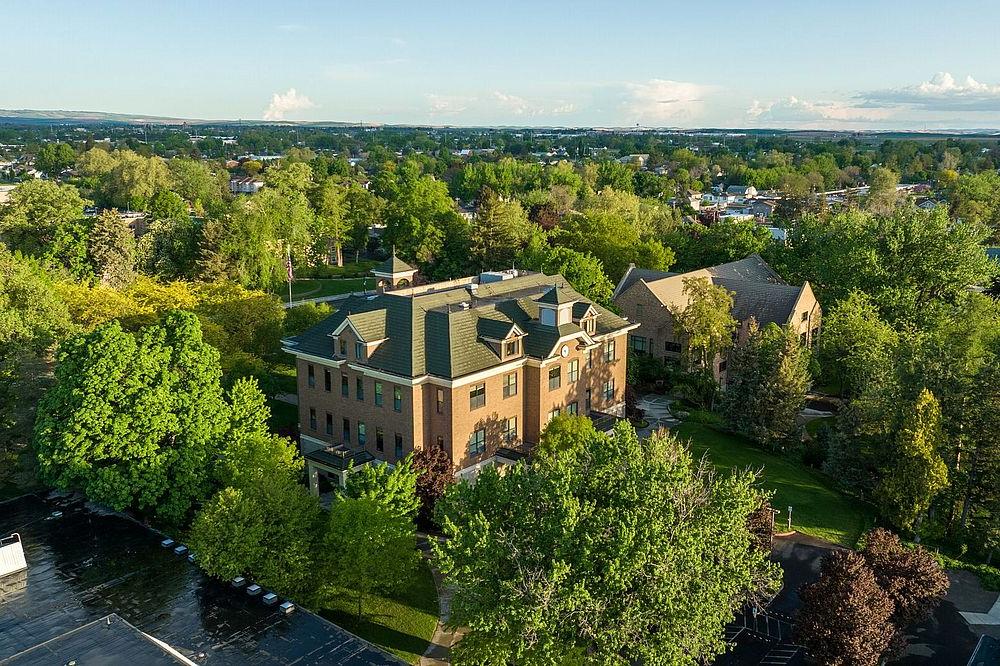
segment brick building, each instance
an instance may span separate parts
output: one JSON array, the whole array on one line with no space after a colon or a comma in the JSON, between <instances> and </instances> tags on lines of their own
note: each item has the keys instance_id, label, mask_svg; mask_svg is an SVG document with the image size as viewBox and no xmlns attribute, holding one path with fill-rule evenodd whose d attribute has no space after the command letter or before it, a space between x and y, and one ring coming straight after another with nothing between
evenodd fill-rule
<instances>
[{"instance_id":1,"label":"brick building","mask_svg":"<svg viewBox=\"0 0 1000 666\"><path fill-rule=\"evenodd\" d=\"M472 476L483 466L517 461L530 451L548 420L559 412L584 415L621 414L624 406L627 332L636 326L581 296L559 276L509 271L411 287L412 268L394 257L375 270L381 285L378 293L347 298L329 318L300 335L284 341L284 351L296 356L301 444L314 492L327 483L342 484L352 469L376 459L394 464L418 447L437 446L448 452L459 475Z\"/></svg>"},{"instance_id":2,"label":"brick building","mask_svg":"<svg viewBox=\"0 0 1000 666\"><path fill-rule=\"evenodd\" d=\"M741 341L746 338L750 320L754 319L761 327L773 322L781 326L790 325L797 331L803 344L811 346L820 333L822 310L808 282L798 286L788 285L758 254L745 259L681 274L630 267L615 289L613 302L629 320L638 323L640 327L629 334L629 349L671 361L679 360L683 344L674 333L670 307L683 308L687 306L687 298L683 291L684 278L701 278L730 290L734 301L732 315L739 323L736 340ZM717 378L725 382L726 358L715 358L713 370Z\"/></svg>"}]
</instances>

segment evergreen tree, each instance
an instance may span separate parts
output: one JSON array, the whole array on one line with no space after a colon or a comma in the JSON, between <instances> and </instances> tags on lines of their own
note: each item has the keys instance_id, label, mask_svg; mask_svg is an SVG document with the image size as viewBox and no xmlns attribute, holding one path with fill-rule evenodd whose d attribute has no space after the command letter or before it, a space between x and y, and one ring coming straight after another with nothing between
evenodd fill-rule
<instances>
[{"instance_id":1,"label":"evergreen tree","mask_svg":"<svg viewBox=\"0 0 1000 666\"><path fill-rule=\"evenodd\" d=\"M943 444L944 436L941 427L941 411L937 400L929 390L924 389L915 402L902 416L900 427L886 465L882 468L882 479L877 492L883 512L896 525L904 529L916 529L918 522L930 506L936 494L948 486L948 470L939 452Z\"/></svg>"},{"instance_id":2,"label":"evergreen tree","mask_svg":"<svg viewBox=\"0 0 1000 666\"><path fill-rule=\"evenodd\" d=\"M136 245L134 234L125 221L119 218L116 210L105 210L96 218L90 231L88 242L88 255L96 276L101 283L112 288L119 289L129 284L135 277Z\"/></svg>"},{"instance_id":3,"label":"evergreen tree","mask_svg":"<svg viewBox=\"0 0 1000 666\"><path fill-rule=\"evenodd\" d=\"M761 329L752 321L746 339L734 348L727 370L727 380L723 409L727 422L731 428L765 445L774 446L793 435L796 427L795 419L805 403L805 396L810 386L809 353L800 343L796 333L789 327L782 329L773 324Z\"/></svg>"}]
</instances>

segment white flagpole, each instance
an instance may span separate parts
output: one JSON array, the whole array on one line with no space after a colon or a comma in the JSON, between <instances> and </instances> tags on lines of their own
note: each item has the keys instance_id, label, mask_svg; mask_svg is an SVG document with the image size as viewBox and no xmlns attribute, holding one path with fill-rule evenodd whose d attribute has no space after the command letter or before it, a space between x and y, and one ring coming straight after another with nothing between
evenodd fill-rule
<instances>
[{"instance_id":1,"label":"white flagpole","mask_svg":"<svg viewBox=\"0 0 1000 666\"><path fill-rule=\"evenodd\" d=\"M288 285L288 303L290 307L292 303L292 284L291 271L290 248L290 243L286 243L286 277Z\"/></svg>"}]
</instances>

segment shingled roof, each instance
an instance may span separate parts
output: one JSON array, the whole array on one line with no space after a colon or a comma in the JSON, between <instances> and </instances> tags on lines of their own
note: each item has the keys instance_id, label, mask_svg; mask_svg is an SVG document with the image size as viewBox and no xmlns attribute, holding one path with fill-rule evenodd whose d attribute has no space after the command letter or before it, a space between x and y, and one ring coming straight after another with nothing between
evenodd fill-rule
<instances>
[{"instance_id":1,"label":"shingled roof","mask_svg":"<svg viewBox=\"0 0 1000 666\"><path fill-rule=\"evenodd\" d=\"M504 340L516 326L523 335L523 348L526 355L541 359L551 356L558 341L565 336L586 335L577 323L569 323L556 327L542 325L538 320L539 302L548 297L563 303L573 302L574 317L579 318L592 307L597 314L595 337L628 328L629 322L587 299L570 287L562 276L530 273L509 279L483 284L473 281L436 290L433 285L366 296L352 296L343 301L339 310L322 322L285 342L285 351L337 361L332 333L347 322L367 341L385 339L370 355L366 364L372 368L407 377L416 377L428 374L454 379L501 363L489 340Z\"/></svg>"},{"instance_id":2,"label":"shingled roof","mask_svg":"<svg viewBox=\"0 0 1000 666\"><path fill-rule=\"evenodd\" d=\"M411 266L401 259L393 252L391 256L372 270L373 273L390 274L397 274L402 273L415 272L417 269Z\"/></svg>"},{"instance_id":3,"label":"shingled roof","mask_svg":"<svg viewBox=\"0 0 1000 666\"><path fill-rule=\"evenodd\" d=\"M807 282L800 286L789 286L759 255L755 254L741 260L680 274L630 268L616 291L616 298L641 281L658 300L665 305L680 305L686 303L686 297L683 293L683 282L685 278L700 278L705 279L732 292L734 301L732 313L736 319L744 321L752 317L760 324L775 323L781 325L788 323L803 291L809 288Z\"/></svg>"}]
</instances>

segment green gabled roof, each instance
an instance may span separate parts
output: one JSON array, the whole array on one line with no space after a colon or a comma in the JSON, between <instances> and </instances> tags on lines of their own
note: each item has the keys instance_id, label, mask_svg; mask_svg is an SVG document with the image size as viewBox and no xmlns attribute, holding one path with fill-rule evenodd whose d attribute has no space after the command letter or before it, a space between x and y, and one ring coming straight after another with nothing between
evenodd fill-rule
<instances>
[{"instance_id":1,"label":"green gabled roof","mask_svg":"<svg viewBox=\"0 0 1000 666\"><path fill-rule=\"evenodd\" d=\"M349 323L357 332L363 341L368 342L372 342L383 339L387 337L386 326L387 311L383 309L374 310L350 314L346 318Z\"/></svg>"},{"instance_id":2,"label":"green gabled roof","mask_svg":"<svg viewBox=\"0 0 1000 666\"><path fill-rule=\"evenodd\" d=\"M372 270L373 273L393 274L411 272L417 270L402 260L394 252L391 256Z\"/></svg>"},{"instance_id":3,"label":"green gabled roof","mask_svg":"<svg viewBox=\"0 0 1000 666\"><path fill-rule=\"evenodd\" d=\"M477 324L477 333L479 337L497 340L504 340L509 334L516 324L508 319L495 318L482 314L478 317Z\"/></svg>"},{"instance_id":4,"label":"green gabled roof","mask_svg":"<svg viewBox=\"0 0 1000 666\"><path fill-rule=\"evenodd\" d=\"M553 287L543 294L541 298L537 299L538 302L550 305L561 305L576 302L581 299L580 295L571 289L558 285Z\"/></svg>"},{"instance_id":5,"label":"green gabled roof","mask_svg":"<svg viewBox=\"0 0 1000 666\"><path fill-rule=\"evenodd\" d=\"M515 324L526 334L522 344L526 355L537 358L547 358L560 337L581 333L577 324L564 324L558 328L543 326L538 322L539 303L536 299L552 286L565 284L563 277L528 274L513 279L478 286L474 300L464 287L404 296L389 292L372 296L353 296L343 301L338 310L327 319L289 341L290 349L321 358L334 359L334 342L330 336L349 316L351 323L366 340L387 339L374 350L367 362L370 367L409 378L429 374L451 379L492 367L500 362L496 352L483 338L503 339ZM629 323L600 305L593 305L598 314L596 331L598 335L622 329ZM579 301L573 308L575 314L585 312L589 302L568 286L559 286L567 301ZM455 306L468 302L468 309Z\"/></svg>"}]
</instances>

